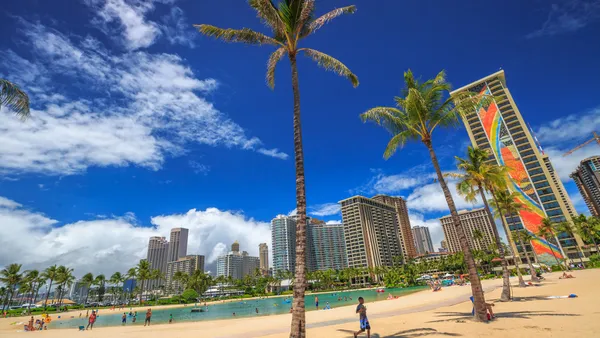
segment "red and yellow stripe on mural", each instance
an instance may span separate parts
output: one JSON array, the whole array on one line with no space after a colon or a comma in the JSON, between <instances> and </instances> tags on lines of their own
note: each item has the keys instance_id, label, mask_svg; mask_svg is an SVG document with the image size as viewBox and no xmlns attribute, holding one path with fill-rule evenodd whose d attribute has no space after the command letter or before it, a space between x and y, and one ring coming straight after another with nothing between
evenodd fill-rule
<instances>
[{"instance_id":1,"label":"red and yellow stripe on mural","mask_svg":"<svg viewBox=\"0 0 600 338\"><path fill-rule=\"evenodd\" d=\"M495 102L493 102L486 108L480 107L478 113L487 137L493 150L501 165L506 166L509 170L510 181L512 185L509 189L518 193L519 195L516 201L522 204L526 207L519 214L525 229L534 236L532 243L534 250L540 259L547 262L552 263L555 257L562 258L560 251L556 246L550 243L543 238L537 236L537 232L545 214L538 202L530 198L528 195L534 195L534 188L529 178L525 167L518 154L517 150L514 145L507 146L502 142L500 133L503 122L501 115ZM491 93L485 85L479 95L491 95Z\"/></svg>"}]
</instances>

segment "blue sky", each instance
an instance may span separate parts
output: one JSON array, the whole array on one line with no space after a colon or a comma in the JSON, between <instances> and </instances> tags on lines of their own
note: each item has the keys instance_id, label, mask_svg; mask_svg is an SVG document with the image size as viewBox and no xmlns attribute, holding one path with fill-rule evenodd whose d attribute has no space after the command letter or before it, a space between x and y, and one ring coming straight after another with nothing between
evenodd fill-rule
<instances>
[{"instance_id":1,"label":"blue sky","mask_svg":"<svg viewBox=\"0 0 600 338\"><path fill-rule=\"evenodd\" d=\"M265 63L273 48L226 44L200 36L191 25L202 22L222 27L264 29L249 6L238 0L204 1L178 0L60 0L8 2L1 9L0 30L12 33L0 41L0 76L20 84L32 97L33 117L23 124L3 109L0 131L0 266L17 260L34 267L57 261L81 269L107 272L128 267L143 256L148 235L167 234L170 227L185 226L191 228L190 253L206 254L210 262L237 238L250 253L257 253L259 242L269 242L268 222L276 215L289 213L295 206L290 75L288 62L279 63L274 92L265 85ZM507 1L483 4L479 1L447 2L318 0L317 14L345 5L357 4L356 14L338 18L302 43L340 59L360 77L361 85L355 89L345 80L321 69L307 57L299 60L308 204L312 215L330 221L342 219L335 202L355 194L385 193L407 197L413 225L429 225L437 246L443 235L437 219L448 210L431 175L430 159L421 144L409 145L386 162L382 156L389 134L374 125L361 123L357 115L373 106L389 105L402 87L402 72L409 69L427 79L445 68L450 82L459 87L503 68L508 86L521 111L548 152L579 212L588 212L568 175L582 158L599 153L593 144L564 159L560 154L586 139L600 124L600 103L597 93L600 16L599 0ZM464 127L435 134L434 144L445 170L453 170L455 155L462 155L469 142ZM31 238L33 244L23 244L24 238ZM41 254L23 254L34 249ZM460 207L471 207L458 199Z\"/></svg>"}]
</instances>

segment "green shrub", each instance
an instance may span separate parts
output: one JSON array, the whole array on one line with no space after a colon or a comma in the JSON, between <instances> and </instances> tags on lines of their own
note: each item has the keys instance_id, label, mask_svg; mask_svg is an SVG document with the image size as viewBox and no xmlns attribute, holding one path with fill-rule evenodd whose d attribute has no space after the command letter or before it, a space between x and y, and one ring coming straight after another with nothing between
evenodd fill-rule
<instances>
[{"instance_id":1,"label":"green shrub","mask_svg":"<svg viewBox=\"0 0 600 338\"><path fill-rule=\"evenodd\" d=\"M197 301L199 295L198 294L195 290L191 289L187 289L189 290L185 290L181 296L182 299L188 303L195 302Z\"/></svg>"},{"instance_id":2,"label":"green shrub","mask_svg":"<svg viewBox=\"0 0 600 338\"><path fill-rule=\"evenodd\" d=\"M557 265L552 265L551 268L552 272L558 272L562 271L562 270L561 266Z\"/></svg>"}]
</instances>

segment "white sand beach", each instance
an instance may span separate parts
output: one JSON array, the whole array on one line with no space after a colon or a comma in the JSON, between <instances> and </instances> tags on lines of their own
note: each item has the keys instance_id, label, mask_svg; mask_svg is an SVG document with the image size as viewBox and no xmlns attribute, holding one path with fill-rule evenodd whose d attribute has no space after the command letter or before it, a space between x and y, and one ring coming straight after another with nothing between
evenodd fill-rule
<instances>
[{"instance_id":1,"label":"white sand beach","mask_svg":"<svg viewBox=\"0 0 600 338\"><path fill-rule=\"evenodd\" d=\"M471 317L470 287L449 287L440 292L423 291L393 300L381 301L367 304L369 320L372 327L372 337L416 337L429 336L433 337L452 336L477 337L512 337L592 337L600 331L600 312L596 301L600 298L600 292L597 286L600 278L600 269L573 272L575 279L559 280L560 273L545 274L546 280L539 285L525 288L514 287L514 301L505 303L496 302L500 292L501 280L483 281L487 301L495 302L496 319L489 323L473 323ZM150 338L155 337L288 337L291 314L281 315L211 321L155 325L148 327L133 326L101 328L79 333L76 329L58 329L32 333L16 332L23 328L10 324L16 321L24 321L27 317L0 319L0 337L40 336L51 338L78 336L105 338L114 337ZM358 319L353 305L325 311L312 311L307 313L307 337L353 337L352 332L358 329ZM576 293L579 298L567 299L549 299L545 297L566 295Z\"/></svg>"}]
</instances>

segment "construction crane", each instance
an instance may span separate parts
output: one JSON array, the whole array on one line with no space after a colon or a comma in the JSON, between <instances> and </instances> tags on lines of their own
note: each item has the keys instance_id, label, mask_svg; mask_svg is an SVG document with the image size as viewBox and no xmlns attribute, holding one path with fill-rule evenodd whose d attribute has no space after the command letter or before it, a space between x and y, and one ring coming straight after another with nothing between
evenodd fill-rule
<instances>
[{"instance_id":1,"label":"construction crane","mask_svg":"<svg viewBox=\"0 0 600 338\"><path fill-rule=\"evenodd\" d=\"M588 140L582 144L579 145L573 149L563 154L563 157L567 156L580 149L592 142L595 141L600 145L600 136L595 132L593 132L593 138Z\"/></svg>"}]
</instances>

